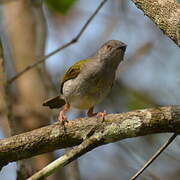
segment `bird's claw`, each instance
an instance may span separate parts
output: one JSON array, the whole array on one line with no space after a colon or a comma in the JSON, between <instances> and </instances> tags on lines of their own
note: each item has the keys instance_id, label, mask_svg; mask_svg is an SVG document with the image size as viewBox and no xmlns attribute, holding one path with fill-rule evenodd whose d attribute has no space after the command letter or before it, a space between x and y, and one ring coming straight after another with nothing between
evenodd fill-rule
<instances>
[{"instance_id":1,"label":"bird's claw","mask_svg":"<svg viewBox=\"0 0 180 180\"><path fill-rule=\"evenodd\" d=\"M103 121L101 122L104 122L105 118L105 117L107 114L105 110L103 111L105 112L98 112L96 115L96 117L102 117Z\"/></svg>"}]
</instances>

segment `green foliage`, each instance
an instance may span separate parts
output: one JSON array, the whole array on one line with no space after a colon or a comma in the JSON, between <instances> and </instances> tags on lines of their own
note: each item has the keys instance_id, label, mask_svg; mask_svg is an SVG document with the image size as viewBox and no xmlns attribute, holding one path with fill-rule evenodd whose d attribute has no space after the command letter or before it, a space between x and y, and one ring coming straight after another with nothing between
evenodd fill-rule
<instances>
[{"instance_id":1,"label":"green foliage","mask_svg":"<svg viewBox=\"0 0 180 180\"><path fill-rule=\"evenodd\" d=\"M70 8L77 0L46 0L44 1L48 7L55 11L60 13L65 14Z\"/></svg>"}]
</instances>

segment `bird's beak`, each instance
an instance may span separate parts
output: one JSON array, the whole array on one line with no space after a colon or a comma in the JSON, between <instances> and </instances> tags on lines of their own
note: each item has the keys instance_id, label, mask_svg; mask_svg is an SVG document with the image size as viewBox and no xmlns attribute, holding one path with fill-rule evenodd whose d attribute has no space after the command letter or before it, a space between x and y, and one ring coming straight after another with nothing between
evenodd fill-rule
<instances>
[{"instance_id":1,"label":"bird's beak","mask_svg":"<svg viewBox=\"0 0 180 180\"><path fill-rule=\"evenodd\" d=\"M124 43L122 43L119 48L121 48L124 52L126 49L127 45Z\"/></svg>"},{"instance_id":2,"label":"bird's beak","mask_svg":"<svg viewBox=\"0 0 180 180\"><path fill-rule=\"evenodd\" d=\"M116 48L123 50L125 52L127 45L126 44L121 42L121 44Z\"/></svg>"}]
</instances>

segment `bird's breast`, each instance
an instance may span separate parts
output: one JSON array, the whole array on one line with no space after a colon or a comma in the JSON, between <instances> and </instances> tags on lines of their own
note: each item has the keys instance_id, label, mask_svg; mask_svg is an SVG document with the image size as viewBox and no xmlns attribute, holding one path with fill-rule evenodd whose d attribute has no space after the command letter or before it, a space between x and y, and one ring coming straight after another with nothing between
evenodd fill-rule
<instances>
[{"instance_id":1,"label":"bird's breast","mask_svg":"<svg viewBox=\"0 0 180 180\"><path fill-rule=\"evenodd\" d=\"M79 75L74 79L69 80L64 83L63 88L63 95L66 101L72 106L79 109L87 109L99 103L106 97L110 90L112 86L114 79L115 75L111 73L108 77L107 74L95 73L96 72L88 74L89 73Z\"/></svg>"}]
</instances>

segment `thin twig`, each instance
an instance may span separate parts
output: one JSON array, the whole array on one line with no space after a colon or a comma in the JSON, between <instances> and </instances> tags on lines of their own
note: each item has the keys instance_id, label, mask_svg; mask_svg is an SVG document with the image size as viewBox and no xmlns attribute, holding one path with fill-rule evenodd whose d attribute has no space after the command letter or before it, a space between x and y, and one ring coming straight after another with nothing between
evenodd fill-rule
<instances>
[{"instance_id":1,"label":"thin twig","mask_svg":"<svg viewBox=\"0 0 180 180\"><path fill-rule=\"evenodd\" d=\"M21 71L14 76L15 77L10 78L7 82L9 84L16 80L18 78L23 74L31 69L35 67L41 63L42 63L48 58L65 48L77 42L85 30L92 20L102 7L107 1L108 0L103 0L94 12L86 22L83 27L82 27L80 31L72 40L58 48L47 55L40 58L40 59L29 65Z\"/></svg>"},{"instance_id":2,"label":"thin twig","mask_svg":"<svg viewBox=\"0 0 180 180\"><path fill-rule=\"evenodd\" d=\"M26 180L38 180L43 179L49 176L54 173L58 169L68 164L82 155L93 149L98 146L99 142L101 141L102 135L102 133L100 138L99 134L97 139L97 137L93 135L89 138L84 140L80 145L74 148L59 158L48 165L38 172L33 175L29 178Z\"/></svg>"},{"instance_id":3,"label":"thin twig","mask_svg":"<svg viewBox=\"0 0 180 180\"><path fill-rule=\"evenodd\" d=\"M132 175L134 176L130 178L130 180L134 180L141 174L142 174L143 171L157 158L168 146L172 141L176 138L177 134L173 134L168 140L168 141L164 143L156 153L150 158L138 172L134 175Z\"/></svg>"}]
</instances>

